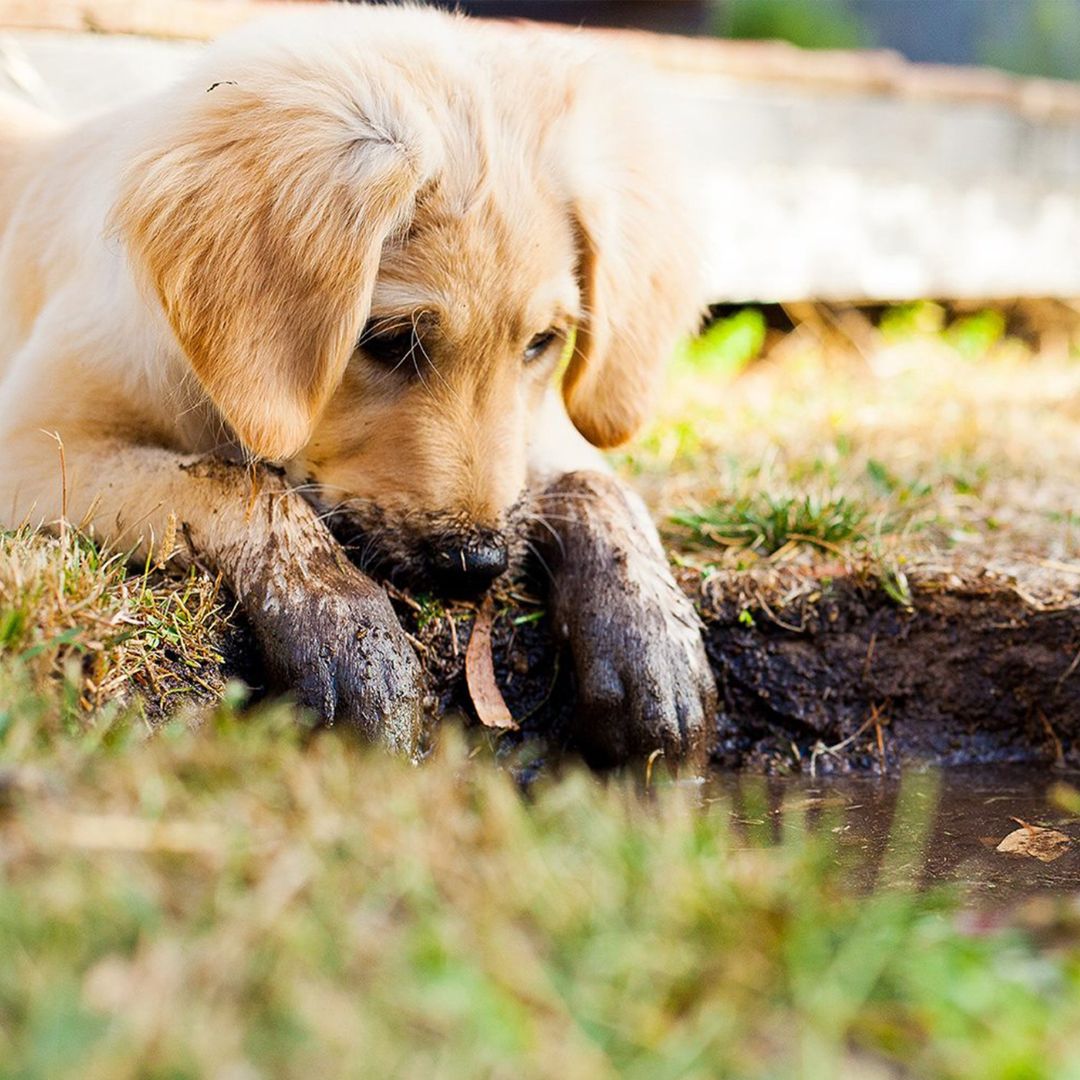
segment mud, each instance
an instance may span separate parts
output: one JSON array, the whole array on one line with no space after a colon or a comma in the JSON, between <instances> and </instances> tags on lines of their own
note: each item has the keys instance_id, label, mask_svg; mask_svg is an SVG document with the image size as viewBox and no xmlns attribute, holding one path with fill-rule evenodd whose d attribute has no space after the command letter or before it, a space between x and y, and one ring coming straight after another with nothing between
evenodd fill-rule
<instances>
[{"instance_id":1,"label":"mud","mask_svg":"<svg viewBox=\"0 0 1080 1080\"><path fill-rule=\"evenodd\" d=\"M1072 763L1080 759L1080 610L1072 594L1080 579L957 566L930 568L910 575L908 604L901 602L867 569L810 577L793 572L758 582L750 575L719 576L705 586L699 599L706 620L708 649L722 691L713 761L723 765L767 771L795 770L816 773L857 770L888 771L911 761L954 766L990 762Z\"/></svg>"},{"instance_id":2,"label":"mud","mask_svg":"<svg viewBox=\"0 0 1080 1080\"><path fill-rule=\"evenodd\" d=\"M892 772L907 764L965 765L1012 762L1080 765L1080 607L1073 602L1070 578L1040 578L1038 596L1012 572L953 566L910 573L910 607L898 601L867 567L812 574L798 571L730 574L703 583L693 574L680 581L703 615L708 652L721 694L711 759L717 767L772 773ZM552 748L573 744L575 681L564 653L552 644L546 618L514 625L537 612L506 599L493 629L496 671L507 702L528 735L543 735ZM412 631L423 642L422 660L442 708L471 712L461 672L472 612L458 607ZM415 613L398 608L406 622Z\"/></svg>"},{"instance_id":3,"label":"mud","mask_svg":"<svg viewBox=\"0 0 1080 1080\"><path fill-rule=\"evenodd\" d=\"M1080 893L1080 816L1063 806L1058 791L1080 785L1080 773L1031 765L986 765L884 777L856 774L812 781L808 776L762 777L719 771L703 789L703 801L726 807L735 832L749 848L781 843L787 829L799 834L803 825L826 841L850 888L867 892L882 884L924 888L942 885L957 886L976 907L1007 907L1023 897ZM1070 840L1062 855L1050 862L998 852L997 843L1018 826L1017 821L1058 830Z\"/></svg>"},{"instance_id":4,"label":"mud","mask_svg":"<svg viewBox=\"0 0 1080 1080\"><path fill-rule=\"evenodd\" d=\"M684 573L680 582L703 616L708 654L718 683L720 702L712 739L712 762L717 768L771 774L893 773L910 764L961 766L992 763L1080 766L1080 609L1072 593L1080 593L1080 575L1043 575L1033 583L1008 570L952 565L909 571L909 606L895 599L870 567L731 573L703 583L696 574ZM496 678L522 733L500 737L508 747L530 741L546 756L574 747L577 688L571 658L553 641L547 614L533 599L516 591L499 593L493 633ZM426 669L431 712L474 718L465 683L463 661L476 609L468 604L438 604L397 593L392 602ZM223 647L229 672L260 688L261 675L249 632L241 626Z\"/></svg>"}]
</instances>

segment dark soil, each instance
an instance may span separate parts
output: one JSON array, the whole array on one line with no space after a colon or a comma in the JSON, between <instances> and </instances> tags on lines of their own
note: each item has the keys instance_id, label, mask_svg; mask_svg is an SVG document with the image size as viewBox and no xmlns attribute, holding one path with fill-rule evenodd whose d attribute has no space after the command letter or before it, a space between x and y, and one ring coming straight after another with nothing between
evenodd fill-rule
<instances>
[{"instance_id":1,"label":"dark soil","mask_svg":"<svg viewBox=\"0 0 1080 1080\"><path fill-rule=\"evenodd\" d=\"M702 590L701 607L706 620L708 647L722 694L714 761L733 767L770 770L796 768L824 771L887 768L913 761L949 765L1020 761L1075 762L1080 756L1080 608L1071 602L1039 603L1022 595L1011 578L979 572L939 572L911 580L911 608L900 605L875 580L857 572L808 579L793 573L756 585L746 574L715 579Z\"/></svg>"},{"instance_id":2,"label":"dark soil","mask_svg":"<svg viewBox=\"0 0 1080 1080\"><path fill-rule=\"evenodd\" d=\"M1051 601L1033 599L1010 575L957 567L910 575L910 608L896 601L870 572L849 568L726 573L704 582L695 574L685 574L681 583L695 600L705 622L707 647L721 693L712 761L719 767L762 772L840 772L892 770L909 763L960 765L1013 762L1080 764L1080 609L1065 590L1074 586L1067 579ZM523 736L501 736L508 746L532 743L543 753L574 746L575 690L571 664L552 643L545 614L502 596L493 630L496 676ZM432 712L475 718L465 683L464 657L476 610L467 605L436 606L399 597L394 604L416 644L429 679ZM258 669L241 629L227 653L231 671L257 686Z\"/></svg>"}]
</instances>

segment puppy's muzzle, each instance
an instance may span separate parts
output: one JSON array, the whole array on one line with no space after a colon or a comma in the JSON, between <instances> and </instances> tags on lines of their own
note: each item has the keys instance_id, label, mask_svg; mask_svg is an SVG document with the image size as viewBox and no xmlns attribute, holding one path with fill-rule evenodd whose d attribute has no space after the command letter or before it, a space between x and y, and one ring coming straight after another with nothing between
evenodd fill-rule
<instances>
[{"instance_id":1,"label":"puppy's muzzle","mask_svg":"<svg viewBox=\"0 0 1080 1080\"><path fill-rule=\"evenodd\" d=\"M431 545L429 560L440 590L453 597L469 597L480 593L507 569L509 558L506 543L498 536L489 534L466 537L457 536L441 538Z\"/></svg>"}]
</instances>

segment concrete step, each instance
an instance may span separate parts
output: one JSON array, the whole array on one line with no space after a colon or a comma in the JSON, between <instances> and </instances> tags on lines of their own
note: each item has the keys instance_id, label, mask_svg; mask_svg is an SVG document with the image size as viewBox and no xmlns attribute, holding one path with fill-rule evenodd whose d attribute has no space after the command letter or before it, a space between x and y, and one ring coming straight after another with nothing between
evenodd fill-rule
<instances>
[{"instance_id":1,"label":"concrete step","mask_svg":"<svg viewBox=\"0 0 1080 1080\"><path fill-rule=\"evenodd\" d=\"M927 296L958 298L1080 297L1080 87L1007 77L999 73L919 67L889 54L809 54L783 46L694 41L637 34L597 34L597 41L644 56L665 74L672 124L691 132L696 155L697 201L708 242L710 290L715 301L890 300ZM185 24L174 14L160 37L31 29L0 30L0 70L8 88L72 118L131 99L174 78L202 47L195 40L179 40L187 24L192 38L203 36L203 23ZM212 30L266 5L204 4L200 9L216 14ZM0 27L35 25L33 10L24 4L21 23L0 0ZM72 26L85 6L69 2Z\"/></svg>"}]
</instances>

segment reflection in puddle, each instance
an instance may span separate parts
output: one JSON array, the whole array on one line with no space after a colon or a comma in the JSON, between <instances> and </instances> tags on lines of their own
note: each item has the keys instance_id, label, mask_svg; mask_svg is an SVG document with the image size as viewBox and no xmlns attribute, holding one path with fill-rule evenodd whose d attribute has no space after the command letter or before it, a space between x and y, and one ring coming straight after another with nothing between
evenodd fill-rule
<instances>
[{"instance_id":1,"label":"reflection in puddle","mask_svg":"<svg viewBox=\"0 0 1080 1080\"><path fill-rule=\"evenodd\" d=\"M807 828L835 836L836 855L853 887L867 890L891 880L928 886L954 882L978 905L1004 903L1035 894L1080 892L1080 818L1074 808L1066 809L1052 793L1062 785L1080 788L1080 771L1061 771L1029 766L983 766L930 773L908 773L902 780L895 777L768 778L715 774L704 788L705 801L729 801L736 830L750 845L779 842L785 829ZM1002 839L1020 827L1019 822L1057 829L1072 841L1054 861L1000 853L995 849Z\"/></svg>"}]
</instances>

